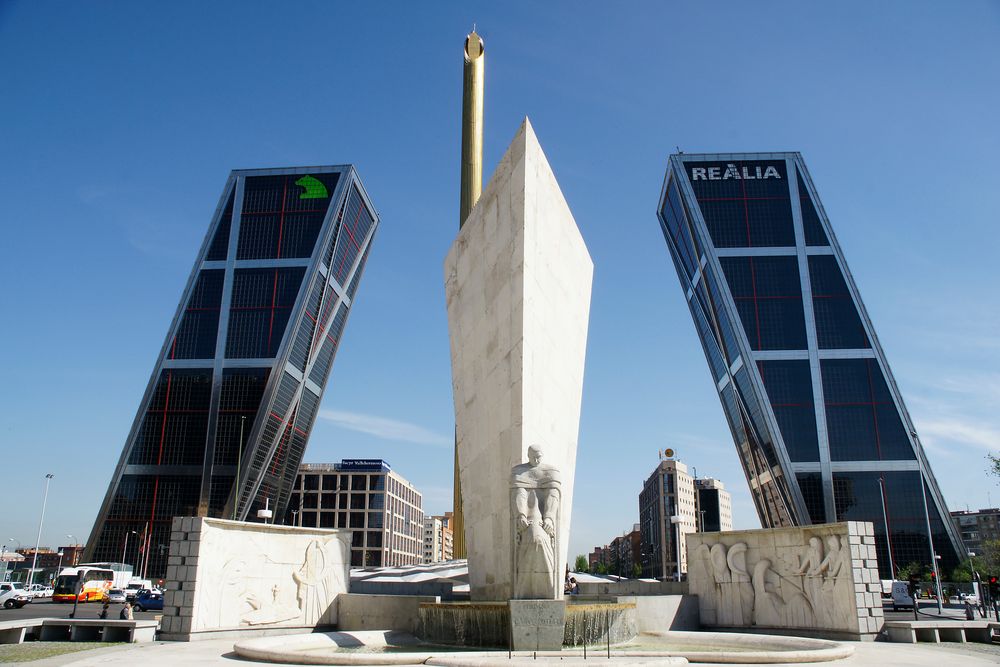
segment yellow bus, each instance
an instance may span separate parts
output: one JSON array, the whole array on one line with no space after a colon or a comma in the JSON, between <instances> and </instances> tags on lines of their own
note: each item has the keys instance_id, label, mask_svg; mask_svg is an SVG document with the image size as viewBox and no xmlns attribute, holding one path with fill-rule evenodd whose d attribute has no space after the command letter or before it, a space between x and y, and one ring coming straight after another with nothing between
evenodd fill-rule
<instances>
[{"instance_id":1,"label":"yellow bus","mask_svg":"<svg viewBox=\"0 0 1000 667\"><path fill-rule=\"evenodd\" d=\"M64 568L56 579L52 598L52 602L73 602L77 600L81 602L96 601L101 601L112 586L114 577L113 571L107 568L88 566Z\"/></svg>"}]
</instances>

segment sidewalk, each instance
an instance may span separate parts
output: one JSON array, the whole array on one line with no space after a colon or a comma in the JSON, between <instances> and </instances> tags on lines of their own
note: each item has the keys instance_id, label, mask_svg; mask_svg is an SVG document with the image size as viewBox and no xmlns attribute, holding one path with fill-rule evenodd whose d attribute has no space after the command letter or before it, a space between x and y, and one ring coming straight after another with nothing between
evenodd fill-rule
<instances>
[{"instance_id":1,"label":"sidewalk","mask_svg":"<svg viewBox=\"0 0 1000 667\"><path fill-rule=\"evenodd\" d=\"M180 665L233 665L234 660L250 664L269 664L243 661L232 652L232 640L214 640L198 642L159 642L107 650L94 653L77 654L46 661L26 664L44 667L72 665L76 667L134 667L139 664L145 667L176 667ZM967 667L983 667L1000 663L1000 646L949 643L943 644L922 644L912 645L878 642L874 643L854 643L855 653L851 658L831 663L814 663L851 667L883 667L888 666L939 667L944 663L955 663Z\"/></svg>"}]
</instances>

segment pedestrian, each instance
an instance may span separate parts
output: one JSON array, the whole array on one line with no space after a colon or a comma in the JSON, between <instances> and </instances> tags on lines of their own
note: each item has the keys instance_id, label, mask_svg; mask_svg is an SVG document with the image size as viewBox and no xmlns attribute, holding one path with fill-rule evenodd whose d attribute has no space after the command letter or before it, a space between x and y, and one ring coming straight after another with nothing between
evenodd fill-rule
<instances>
[{"instance_id":1,"label":"pedestrian","mask_svg":"<svg viewBox=\"0 0 1000 667\"><path fill-rule=\"evenodd\" d=\"M99 619L108 619L109 609L110 603L107 597L105 597L103 604L102 610L99 615Z\"/></svg>"},{"instance_id":2,"label":"pedestrian","mask_svg":"<svg viewBox=\"0 0 1000 667\"><path fill-rule=\"evenodd\" d=\"M975 608L967 597L964 601L965 614L967 620L975 620Z\"/></svg>"},{"instance_id":3,"label":"pedestrian","mask_svg":"<svg viewBox=\"0 0 1000 667\"><path fill-rule=\"evenodd\" d=\"M569 581L570 587L570 591L569 591L571 595L579 595L579 586L577 581L574 577L570 577Z\"/></svg>"}]
</instances>

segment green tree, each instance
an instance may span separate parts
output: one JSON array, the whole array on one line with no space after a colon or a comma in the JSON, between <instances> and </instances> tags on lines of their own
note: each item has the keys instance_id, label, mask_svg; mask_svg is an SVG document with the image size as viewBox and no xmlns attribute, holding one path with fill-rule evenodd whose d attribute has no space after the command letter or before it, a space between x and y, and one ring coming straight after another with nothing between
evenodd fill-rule
<instances>
[{"instance_id":1,"label":"green tree","mask_svg":"<svg viewBox=\"0 0 1000 667\"><path fill-rule=\"evenodd\" d=\"M586 556L581 554L576 557L574 567L574 571L584 573L588 572L589 566L588 560Z\"/></svg>"},{"instance_id":2,"label":"green tree","mask_svg":"<svg viewBox=\"0 0 1000 667\"><path fill-rule=\"evenodd\" d=\"M642 574L642 569L639 564L634 563L632 569L632 578L640 578Z\"/></svg>"},{"instance_id":3,"label":"green tree","mask_svg":"<svg viewBox=\"0 0 1000 667\"><path fill-rule=\"evenodd\" d=\"M594 572L597 574L604 575L608 574L608 568L606 564L602 562L598 562L595 567Z\"/></svg>"},{"instance_id":4,"label":"green tree","mask_svg":"<svg viewBox=\"0 0 1000 667\"><path fill-rule=\"evenodd\" d=\"M917 562L912 562L898 568L898 579L904 581L908 580L912 575L923 581L930 580L929 569L924 565Z\"/></svg>"}]
</instances>

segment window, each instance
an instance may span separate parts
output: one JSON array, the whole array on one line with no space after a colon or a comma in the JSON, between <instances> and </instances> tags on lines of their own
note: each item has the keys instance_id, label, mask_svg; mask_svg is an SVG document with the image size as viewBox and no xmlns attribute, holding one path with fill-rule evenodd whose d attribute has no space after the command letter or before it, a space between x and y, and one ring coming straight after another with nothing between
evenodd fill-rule
<instances>
[{"instance_id":1,"label":"window","mask_svg":"<svg viewBox=\"0 0 1000 667\"><path fill-rule=\"evenodd\" d=\"M226 358L270 358L275 356L279 347L302 281L305 269L301 267L275 269L239 269L235 270L226 347Z\"/></svg>"},{"instance_id":2,"label":"window","mask_svg":"<svg viewBox=\"0 0 1000 667\"><path fill-rule=\"evenodd\" d=\"M366 490L366 476L359 474L353 474L352 477L351 486L352 490L358 491L362 491Z\"/></svg>"},{"instance_id":3,"label":"window","mask_svg":"<svg viewBox=\"0 0 1000 667\"><path fill-rule=\"evenodd\" d=\"M797 260L794 256L775 257L721 257L720 261L751 347L755 350L798 350L807 348L802 301L802 295Z\"/></svg>"},{"instance_id":4,"label":"window","mask_svg":"<svg viewBox=\"0 0 1000 667\"><path fill-rule=\"evenodd\" d=\"M777 360L773 361L759 361L757 364L791 462L819 461L819 455L815 407L813 398L812 381L809 362L805 360Z\"/></svg>"},{"instance_id":5,"label":"window","mask_svg":"<svg viewBox=\"0 0 1000 667\"><path fill-rule=\"evenodd\" d=\"M175 336L171 344L169 359L211 359L215 357L215 352L225 270L219 269L201 270L187 303Z\"/></svg>"},{"instance_id":6,"label":"window","mask_svg":"<svg viewBox=\"0 0 1000 667\"><path fill-rule=\"evenodd\" d=\"M831 255L813 255L808 258L818 342L820 349L862 349L870 347L866 332L835 257Z\"/></svg>"},{"instance_id":7,"label":"window","mask_svg":"<svg viewBox=\"0 0 1000 667\"><path fill-rule=\"evenodd\" d=\"M336 173L321 173L305 176L322 185L313 189L313 194L325 194L321 197L303 197L307 192L306 187L297 183L304 178L302 174L246 177L244 187L244 196L237 252L237 259L294 258L306 258L311 256L339 177Z\"/></svg>"},{"instance_id":8,"label":"window","mask_svg":"<svg viewBox=\"0 0 1000 667\"><path fill-rule=\"evenodd\" d=\"M800 199L805 241L807 246L825 246L829 245L828 239L801 175L797 173L799 195Z\"/></svg>"}]
</instances>

